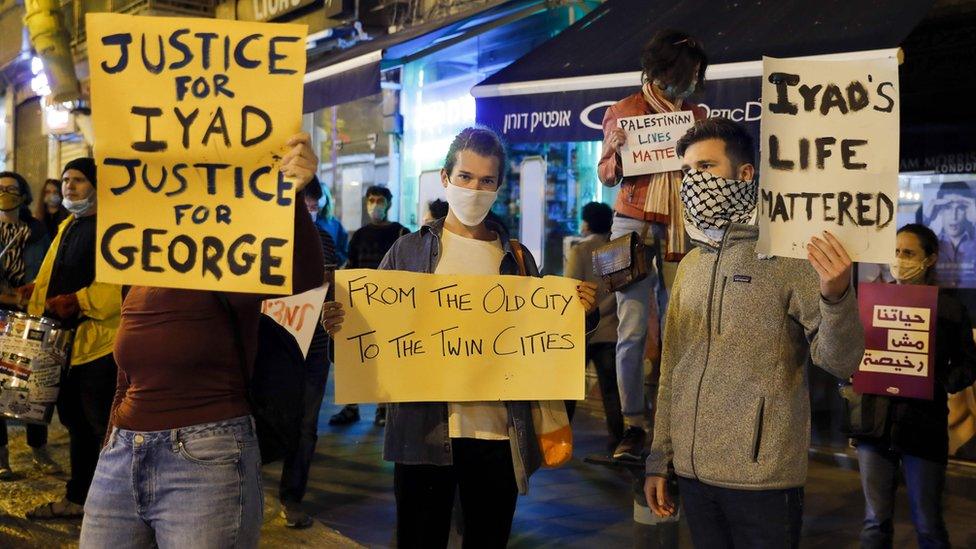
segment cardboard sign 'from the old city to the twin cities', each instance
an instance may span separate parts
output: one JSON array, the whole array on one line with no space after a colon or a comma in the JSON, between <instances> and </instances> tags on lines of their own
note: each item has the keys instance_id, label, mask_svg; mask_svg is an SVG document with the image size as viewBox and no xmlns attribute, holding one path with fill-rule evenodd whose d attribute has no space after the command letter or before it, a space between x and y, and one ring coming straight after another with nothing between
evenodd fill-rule
<instances>
[{"instance_id":1,"label":"cardboard sign 'from the old city to the twin cities'","mask_svg":"<svg viewBox=\"0 0 976 549\"><path fill-rule=\"evenodd\" d=\"M269 24L209 19L148 17L101 13L86 15L98 181L98 215L97 280L109 283L253 293L290 294L295 206L295 185L278 171L288 138L300 131L305 56L305 25Z\"/></svg>"},{"instance_id":2,"label":"cardboard sign 'from the old city to the twin cities'","mask_svg":"<svg viewBox=\"0 0 976 549\"><path fill-rule=\"evenodd\" d=\"M438 275L376 270L344 270L336 272L336 299L346 308L342 330L336 336L336 403L381 402L434 402L582 399L584 394L585 347L584 310L576 291L577 280L559 277L540 278L509 276Z\"/></svg>"},{"instance_id":3,"label":"cardboard sign 'from the old city to the twin cities'","mask_svg":"<svg viewBox=\"0 0 976 549\"><path fill-rule=\"evenodd\" d=\"M801 258L807 257L806 245L812 237L827 229L837 236L854 261L888 263L893 257L895 246L899 159L899 96L897 59L892 55L871 60L827 61L764 58L759 217L760 234L757 249L759 253Z\"/></svg>"}]
</instances>

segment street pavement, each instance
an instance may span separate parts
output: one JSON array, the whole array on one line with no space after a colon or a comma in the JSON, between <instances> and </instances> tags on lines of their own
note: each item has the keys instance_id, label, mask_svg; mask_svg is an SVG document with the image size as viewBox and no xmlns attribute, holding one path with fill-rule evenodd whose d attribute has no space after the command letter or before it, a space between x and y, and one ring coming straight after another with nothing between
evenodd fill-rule
<instances>
[{"instance_id":1,"label":"street pavement","mask_svg":"<svg viewBox=\"0 0 976 549\"><path fill-rule=\"evenodd\" d=\"M644 548L668 546L660 540L677 537L678 547L691 547L689 534L683 520L677 531L648 528L634 523L634 475L625 469L587 463L583 458L605 450L605 430L598 403L589 400L579 406L574 420L575 456L571 464L556 470L542 470L532 477L530 494L519 499L510 546L516 548L555 547L566 548ZM297 531L285 528L275 498L280 465L265 467L266 509L261 547L390 547L393 543L395 508L392 487L392 465L382 460L382 428L372 425L374 406L362 405L362 421L347 427L328 427L328 417L339 408L331 402L331 380L319 422L320 438L305 505L317 521L311 530ZM0 547L76 547L79 521L32 523L22 517L33 505L60 497L64 477L45 476L31 469L22 428L11 427L11 448L18 477L14 482L0 483ZM856 547L864 505L857 472L812 460L806 491L802 547L832 549ZM946 520L954 547L976 547L976 494L972 489L976 468L954 467L946 499ZM903 488L898 495L895 547L916 547ZM58 463L67 464L67 436L59 425L52 428L51 446ZM452 535L451 547L461 547L458 535Z\"/></svg>"}]
</instances>

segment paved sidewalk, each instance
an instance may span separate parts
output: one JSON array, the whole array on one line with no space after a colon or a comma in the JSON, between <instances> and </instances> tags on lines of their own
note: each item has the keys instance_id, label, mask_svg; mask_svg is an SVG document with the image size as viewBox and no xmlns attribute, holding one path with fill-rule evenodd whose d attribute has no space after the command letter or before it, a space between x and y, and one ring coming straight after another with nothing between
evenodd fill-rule
<instances>
[{"instance_id":1,"label":"paved sidewalk","mask_svg":"<svg viewBox=\"0 0 976 549\"><path fill-rule=\"evenodd\" d=\"M623 470L583 462L585 456L605 450L605 428L599 404L590 400L579 404L574 422L574 459L562 469L540 471L532 476L530 494L519 499L509 546L515 548L553 547L560 549L600 549L666 547L653 539L634 539L648 533L633 522L633 476ZM347 427L329 427L328 418L340 408L331 403L331 378L319 422L319 442L306 500L308 511L321 521L368 547L392 547L395 522L392 465L382 460L383 429L372 425L374 406L361 405L362 421ZM801 547L830 549L857 548L864 507L858 472L811 460L806 493ZM954 547L976 548L976 494L971 489L958 487L959 479L948 481L958 485L948 488L944 507L947 525ZM894 547L916 547L905 490L900 488L896 507ZM679 548L692 548L686 524L682 521L678 534ZM460 547L455 535L450 547Z\"/></svg>"},{"instance_id":2,"label":"paved sidewalk","mask_svg":"<svg viewBox=\"0 0 976 549\"><path fill-rule=\"evenodd\" d=\"M26 445L25 435L22 427L10 423L11 464L17 477L9 482L0 482L0 548L26 548L77 547L81 520L28 521L24 517L25 512L42 503L59 499L63 494L66 475L51 476L43 475L31 466L29 449ZM265 517L262 532L261 546L270 548L297 547L346 548L360 545L317 520L310 529L296 530L286 528L279 515L281 510L273 491L266 488L276 484L266 482ZM56 420L50 431L49 447L55 460L65 468L68 463L68 434Z\"/></svg>"},{"instance_id":3,"label":"paved sidewalk","mask_svg":"<svg viewBox=\"0 0 976 549\"><path fill-rule=\"evenodd\" d=\"M320 438L306 498L306 508L317 520L312 530L296 531L284 528L275 497L280 465L264 468L267 506L262 541L263 547L321 547L392 547L395 518L391 465L381 459L383 429L372 425L373 406L362 406L362 422L343 428L327 426L328 417L339 408L327 400L319 419ZM575 459L562 469L541 471L532 477L530 494L519 499L510 546L516 548L557 547L561 549L665 547L653 540L635 540L643 532L633 521L633 476L624 470L586 463L581 458L604 449L604 426L597 407L590 401L579 406L574 423ZM0 483L0 547L76 547L79 523L66 521L32 523L22 518L24 512L39 503L60 498L64 479L40 475L31 469L22 428L11 427L13 464L20 477L11 483ZM802 547L830 549L856 548L863 512L863 499L857 472L811 460L806 493ZM956 477L946 495L946 522L955 547L976 547L976 495ZM905 492L900 489L897 503L895 547L916 547ZM51 432L52 449L58 463L67 464L67 435L59 426ZM681 523L678 533L679 547L692 547L686 525ZM460 547L455 535L450 546Z\"/></svg>"}]
</instances>

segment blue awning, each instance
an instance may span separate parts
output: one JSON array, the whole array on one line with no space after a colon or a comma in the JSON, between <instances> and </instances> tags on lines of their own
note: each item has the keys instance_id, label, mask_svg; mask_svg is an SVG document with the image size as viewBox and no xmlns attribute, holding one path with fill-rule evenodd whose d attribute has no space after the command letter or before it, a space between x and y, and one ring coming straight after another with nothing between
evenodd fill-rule
<instances>
[{"instance_id":1,"label":"blue awning","mask_svg":"<svg viewBox=\"0 0 976 549\"><path fill-rule=\"evenodd\" d=\"M378 49L351 59L322 67L306 73L304 80L303 112L308 113L327 107L344 103L381 92L380 64L383 52Z\"/></svg>"},{"instance_id":2,"label":"blue awning","mask_svg":"<svg viewBox=\"0 0 976 549\"><path fill-rule=\"evenodd\" d=\"M510 142L602 140L601 124L605 108L640 88L639 54L644 44L656 30L668 28L685 29L702 41L710 58L704 91L693 99L709 109L712 115L721 115L746 123L757 136L759 132L761 56L788 57L834 55L838 57L877 56L877 50L897 48L932 6L932 0L910 0L900 3L897 10L882 0L781 0L774 2L759 0L722 1L710 0L608 0L584 18L472 89L477 104L477 122L496 129Z\"/></svg>"},{"instance_id":3,"label":"blue awning","mask_svg":"<svg viewBox=\"0 0 976 549\"><path fill-rule=\"evenodd\" d=\"M404 63L454 42L472 37L506 22L518 19L546 9L544 0L509 0L489 4L479 9L458 14L363 42L344 50L310 54L305 78L303 112L307 113L379 93L381 89L381 70Z\"/></svg>"}]
</instances>

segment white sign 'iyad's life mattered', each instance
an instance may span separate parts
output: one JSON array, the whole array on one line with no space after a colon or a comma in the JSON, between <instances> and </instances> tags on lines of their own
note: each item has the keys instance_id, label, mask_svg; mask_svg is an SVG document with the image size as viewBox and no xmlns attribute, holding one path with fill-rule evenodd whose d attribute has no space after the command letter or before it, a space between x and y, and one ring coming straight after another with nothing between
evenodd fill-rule
<instances>
[{"instance_id":1,"label":"white sign 'iyad's life mattered'","mask_svg":"<svg viewBox=\"0 0 976 549\"><path fill-rule=\"evenodd\" d=\"M892 54L869 60L835 61L764 58L759 215L760 234L757 249L759 253L800 258L807 257L806 243L826 229L836 235L854 261L888 263L893 257L895 245L899 158L899 96L897 60Z\"/></svg>"}]
</instances>

